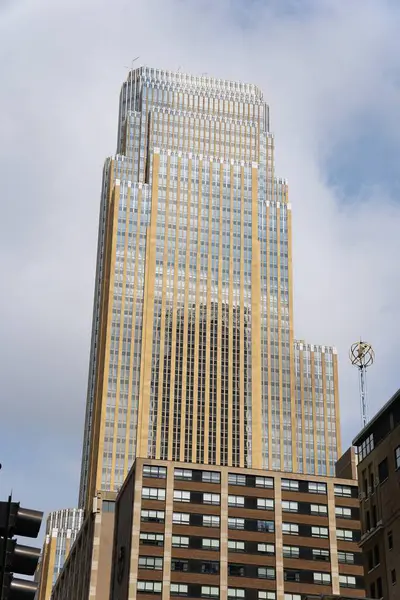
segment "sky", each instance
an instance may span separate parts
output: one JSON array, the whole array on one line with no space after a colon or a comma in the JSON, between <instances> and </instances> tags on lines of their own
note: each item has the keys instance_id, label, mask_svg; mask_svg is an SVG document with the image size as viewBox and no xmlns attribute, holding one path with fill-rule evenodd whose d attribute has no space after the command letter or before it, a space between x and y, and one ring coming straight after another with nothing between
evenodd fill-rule
<instances>
[{"instance_id":1,"label":"sky","mask_svg":"<svg viewBox=\"0 0 400 600\"><path fill-rule=\"evenodd\" d=\"M87 381L101 178L104 159L115 152L119 90L133 58L141 56L137 63L258 83L271 109L271 128L275 135L277 176L288 178L293 215L293 251L295 336L311 343L334 345L338 348L343 447L348 446L361 427L357 371L349 364L348 349L361 336L373 345L377 357L368 374L369 414L375 413L400 386L398 367L400 268L400 122L398 115L400 92L399 2L385 0L140 0L0 0L0 181L0 269L3 286L0 298L0 371L1 378L0 497L5 498L10 490L23 505L46 511L77 504Z\"/></svg>"}]
</instances>

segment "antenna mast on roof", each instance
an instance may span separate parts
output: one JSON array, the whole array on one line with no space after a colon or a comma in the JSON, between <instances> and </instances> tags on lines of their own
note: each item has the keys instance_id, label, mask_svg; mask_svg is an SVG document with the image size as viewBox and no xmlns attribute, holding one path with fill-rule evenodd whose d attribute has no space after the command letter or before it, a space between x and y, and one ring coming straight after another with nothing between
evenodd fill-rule
<instances>
[{"instance_id":1,"label":"antenna mast on roof","mask_svg":"<svg viewBox=\"0 0 400 600\"><path fill-rule=\"evenodd\" d=\"M375 356L372 347L369 343L361 341L352 344L350 351L350 362L359 369L359 373L360 402L362 422L362 426L365 427L368 421L367 400L366 371L373 363Z\"/></svg>"}]
</instances>

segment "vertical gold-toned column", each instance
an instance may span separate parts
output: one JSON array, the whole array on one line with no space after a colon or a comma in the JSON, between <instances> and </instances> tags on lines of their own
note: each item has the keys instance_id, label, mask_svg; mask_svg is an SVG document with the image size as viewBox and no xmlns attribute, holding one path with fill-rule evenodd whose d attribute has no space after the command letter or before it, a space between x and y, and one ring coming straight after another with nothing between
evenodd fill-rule
<instances>
[{"instance_id":1,"label":"vertical gold-toned column","mask_svg":"<svg viewBox=\"0 0 400 600\"><path fill-rule=\"evenodd\" d=\"M116 460L118 429L118 421L120 397L122 354L124 342L124 314L126 293L127 277L127 260L129 237L130 199L131 201L131 182L128 182L127 198L126 202L125 215L126 224L125 231L125 238L124 243L122 293L119 329L119 339L117 375L116 398L115 402L114 419L113 444L112 453L111 480L111 490L115 489L115 476ZM126 430L129 438L129 429L126 429Z\"/></svg>"},{"instance_id":2,"label":"vertical gold-toned column","mask_svg":"<svg viewBox=\"0 0 400 600\"><path fill-rule=\"evenodd\" d=\"M315 474L318 474L318 453L317 430L317 424L318 418L316 406L316 397L315 374L315 354L312 345L310 348L311 375L312 404L313 410L313 430L314 452L314 470Z\"/></svg>"},{"instance_id":3,"label":"vertical gold-toned column","mask_svg":"<svg viewBox=\"0 0 400 600\"><path fill-rule=\"evenodd\" d=\"M328 512L329 528L330 553L332 588L332 593L337 595L340 593L339 578L338 552L337 548L336 525L335 500L334 491L334 481L327 481Z\"/></svg>"},{"instance_id":4,"label":"vertical gold-toned column","mask_svg":"<svg viewBox=\"0 0 400 600\"><path fill-rule=\"evenodd\" d=\"M145 285L143 309L143 325L141 355L141 373L139 403L137 456L147 457L148 448L148 434L151 379L152 359L152 346L154 311L154 291L156 260L156 246L157 224L158 202L158 188L160 157L159 153L154 150L153 159L153 169L152 190L150 224L147 230L146 251L146 268Z\"/></svg>"},{"instance_id":5,"label":"vertical gold-toned column","mask_svg":"<svg viewBox=\"0 0 400 600\"><path fill-rule=\"evenodd\" d=\"M159 375L159 385L157 403L157 425L156 448L156 458L160 459L161 457L162 417L162 407L164 391L164 362L165 340L165 318L168 302L166 299L166 293L168 282L168 254L169 232L169 214L170 208L169 204L170 192L170 175L171 155L168 151L167 161L166 184L165 215L164 241L163 258L162 293L161 323L160 340Z\"/></svg>"},{"instance_id":6,"label":"vertical gold-toned column","mask_svg":"<svg viewBox=\"0 0 400 600\"><path fill-rule=\"evenodd\" d=\"M175 433L174 428L175 408L174 410L175 394L176 353L177 339L177 310L179 293L178 279L179 281L179 247L180 225L181 175L182 160L180 151L178 155L177 182L176 199L176 234L174 264L173 297L172 326L171 361L171 369L169 409L169 416L168 457L169 460L174 460L173 453L173 446Z\"/></svg>"},{"instance_id":7,"label":"vertical gold-toned column","mask_svg":"<svg viewBox=\"0 0 400 600\"><path fill-rule=\"evenodd\" d=\"M245 258L244 249L244 215L245 199L244 190L245 176L244 161L241 164L241 242L240 281L240 364L240 374L239 415L239 437L240 459L239 466L242 466L244 454L244 406L245 402L244 361L244 277L244 262ZM234 466L238 466L234 461L233 462Z\"/></svg>"},{"instance_id":8,"label":"vertical gold-toned column","mask_svg":"<svg viewBox=\"0 0 400 600\"><path fill-rule=\"evenodd\" d=\"M218 258L218 312L217 335L217 382L216 405L216 464L221 464L221 379L222 345L222 304L223 300L222 295L222 266L223 260L222 256L223 250L222 244L223 212L223 193L224 171L225 165L221 160L220 164L219 195L219 235Z\"/></svg>"},{"instance_id":9,"label":"vertical gold-toned column","mask_svg":"<svg viewBox=\"0 0 400 600\"><path fill-rule=\"evenodd\" d=\"M283 556L283 542L282 519L282 504L281 481L281 477L277 474L274 478L274 499L275 521L275 556L276 578L276 584L277 600L284 600L284 579Z\"/></svg>"},{"instance_id":10,"label":"vertical gold-toned column","mask_svg":"<svg viewBox=\"0 0 400 600\"><path fill-rule=\"evenodd\" d=\"M303 349L299 350L300 364L300 386L301 408L302 436L302 444L303 466L303 473L307 472L306 447L306 439L305 416L305 406L304 383L304 356Z\"/></svg>"},{"instance_id":11,"label":"vertical gold-toned column","mask_svg":"<svg viewBox=\"0 0 400 600\"><path fill-rule=\"evenodd\" d=\"M321 352L322 368L322 379L323 399L324 421L325 452L326 470L326 475L335 475L329 472L329 454L330 442L331 436L328 427L328 417L327 413L328 409L327 400L327 395L326 391L327 387L326 372L326 361L325 363L326 356L325 352Z\"/></svg>"},{"instance_id":12,"label":"vertical gold-toned column","mask_svg":"<svg viewBox=\"0 0 400 600\"><path fill-rule=\"evenodd\" d=\"M229 296L228 300L229 306L229 329L228 352L228 428L227 451L227 464L232 465L233 430L232 423L233 413L232 409L233 387L233 316L234 312L233 307L234 302L233 295L233 231L234 209L234 160L231 158L230 177L231 184L230 199L230 215L229 272ZM237 306L237 299L235 293L235 306ZM241 231L243 228L243 221L241 225ZM242 247L242 239L241 244Z\"/></svg>"},{"instance_id":13,"label":"vertical gold-toned column","mask_svg":"<svg viewBox=\"0 0 400 600\"><path fill-rule=\"evenodd\" d=\"M271 269L270 246L270 240L271 236L270 231L270 201L267 199L266 214L266 277L267 287L266 291L267 305L267 339L268 381L268 406L267 410L268 416L267 430L268 440L268 468L272 469L272 388L271 384L272 380L271 351L271 295L270 291L271 285Z\"/></svg>"},{"instance_id":14,"label":"vertical gold-toned column","mask_svg":"<svg viewBox=\"0 0 400 600\"><path fill-rule=\"evenodd\" d=\"M127 415L126 431L130 433L130 424L132 407L133 368L135 343L136 335L136 330L134 326L136 318L137 288L139 265L139 258L140 236L141 230L140 221L142 198L142 184L139 182L137 191L138 197L137 202L138 206L137 211L137 220L136 243L135 251L134 274L133 305L132 303L132 337L130 347L130 358L129 371L128 392ZM130 438L130 434L127 433L125 445L124 473L125 477L127 475L129 462L128 461Z\"/></svg>"},{"instance_id":15,"label":"vertical gold-toned column","mask_svg":"<svg viewBox=\"0 0 400 600\"><path fill-rule=\"evenodd\" d=\"M174 478L174 467L170 464L167 470L166 491L165 519L164 540L163 565L163 575L162 596L162 600L170 600L171 569L172 536L173 514L173 500Z\"/></svg>"},{"instance_id":16,"label":"vertical gold-toned column","mask_svg":"<svg viewBox=\"0 0 400 600\"><path fill-rule=\"evenodd\" d=\"M289 313L289 342L290 364L290 378L291 400L291 417L292 439L292 465L293 471L298 471L298 460L296 422L296 394L295 390L296 382L295 373L294 338L294 328L293 305L293 282L292 259L292 216L291 205L288 201L288 190L285 184L286 205L287 213L288 263L288 291Z\"/></svg>"},{"instance_id":17,"label":"vertical gold-toned column","mask_svg":"<svg viewBox=\"0 0 400 600\"><path fill-rule=\"evenodd\" d=\"M212 184L213 180L213 162L211 158L209 165L209 185L210 189L209 194L209 208L208 231L208 271L207 284L206 317L206 366L205 373L206 373L205 390L204 430L204 464L209 464L209 438L210 396L210 340L211 312L211 307L212 257L212 212L213 188Z\"/></svg>"},{"instance_id":18,"label":"vertical gold-toned column","mask_svg":"<svg viewBox=\"0 0 400 600\"><path fill-rule=\"evenodd\" d=\"M228 580L228 472L226 468L221 471L221 502L220 525L220 600L227 600Z\"/></svg>"},{"instance_id":19,"label":"vertical gold-toned column","mask_svg":"<svg viewBox=\"0 0 400 600\"><path fill-rule=\"evenodd\" d=\"M188 181L187 204L186 241L185 281L184 298L184 322L183 345L182 385L182 396L180 435L181 440L180 447L180 461L185 461L185 452L186 440L192 434L186 430L186 415L187 403L190 399L190 393L186 395L187 367L187 351L188 329L188 315L189 293L190 258L190 249L191 229L190 225L191 209L191 190L192 168L192 158L189 154L188 167Z\"/></svg>"},{"instance_id":20,"label":"vertical gold-toned column","mask_svg":"<svg viewBox=\"0 0 400 600\"><path fill-rule=\"evenodd\" d=\"M333 353L333 365L334 387L335 410L336 422L336 437L337 441L338 457L340 457L342 453L341 442L340 413L339 391L338 376L338 360L337 355L335 350Z\"/></svg>"},{"instance_id":21,"label":"vertical gold-toned column","mask_svg":"<svg viewBox=\"0 0 400 600\"><path fill-rule=\"evenodd\" d=\"M91 491L91 495L88 499L89 503L97 490L101 488L105 428L108 387L108 383L110 360L110 352L112 325L112 317L114 290L117 237L118 223L118 215L120 196L120 181L115 179L115 185L113 191L111 204L109 209L111 213L109 223L111 229L109 239L109 282L108 289L105 288L107 296L106 302L104 308L103 320L104 334L103 342L105 346L104 351L104 366L103 371L100 375L99 386L99 392L102 396L98 407L99 415L99 433L97 449L97 465L94 466L95 470L93 478L95 484Z\"/></svg>"},{"instance_id":22,"label":"vertical gold-toned column","mask_svg":"<svg viewBox=\"0 0 400 600\"><path fill-rule=\"evenodd\" d=\"M192 444L192 462L197 462L197 452L198 410L198 385L199 363L198 357L199 355L199 331L200 309L200 294L201 266L201 224L202 202L202 181L203 171L206 167L203 163L202 156L199 160L198 193L197 197L198 207L197 230L197 248L196 271L196 295L195 318L195 331L194 354L194 358L193 413Z\"/></svg>"},{"instance_id":23,"label":"vertical gold-toned column","mask_svg":"<svg viewBox=\"0 0 400 600\"><path fill-rule=\"evenodd\" d=\"M258 167L257 163L253 163L251 172L252 178L252 263L251 278L252 298L251 302L252 318L252 416L252 468L262 468L262 429L261 425L262 421L261 398L261 358L260 353L261 341L260 337L261 331L261 267L260 244L258 237Z\"/></svg>"},{"instance_id":24,"label":"vertical gold-toned column","mask_svg":"<svg viewBox=\"0 0 400 600\"><path fill-rule=\"evenodd\" d=\"M280 201L276 201L276 236L277 258L277 312L278 334L278 363L279 395L279 430L280 456L281 470L284 471L284 428L283 399L282 376L282 331L281 308L281 270L280 266L281 260L281 247L280 243L281 239L280 226Z\"/></svg>"}]
</instances>

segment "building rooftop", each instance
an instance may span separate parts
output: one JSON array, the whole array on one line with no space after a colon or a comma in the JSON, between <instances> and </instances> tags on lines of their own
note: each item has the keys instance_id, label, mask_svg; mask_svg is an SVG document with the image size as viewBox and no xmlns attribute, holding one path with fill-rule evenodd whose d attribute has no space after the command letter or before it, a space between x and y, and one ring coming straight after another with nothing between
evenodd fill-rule
<instances>
[{"instance_id":1,"label":"building rooftop","mask_svg":"<svg viewBox=\"0 0 400 600\"><path fill-rule=\"evenodd\" d=\"M378 424L378 422L385 419L389 417L390 413L394 414L394 423L399 424L400 422L400 388L395 393L389 400L375 415L359 433L353 440L352 445L359 446Z\"/></svg>"}]
</instances>

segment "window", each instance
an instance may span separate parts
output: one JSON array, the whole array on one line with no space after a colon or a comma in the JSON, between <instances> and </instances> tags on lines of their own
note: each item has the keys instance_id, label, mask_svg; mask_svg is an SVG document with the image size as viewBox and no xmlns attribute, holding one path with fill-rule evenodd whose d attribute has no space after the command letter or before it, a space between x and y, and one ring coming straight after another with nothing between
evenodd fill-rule
<instances>
[{"instance_id":1,"label":"window","mask_svg":"<svg viewBox=\"0 0 400 600\"><path fill-rule=\"evenodd\" d=\"M245 524L245 520L242 518L235 518L229 517L228 520L228 528L231 529L244 529Z\"/></svg>"},{"instance_id":2,"label":"window","mask_svg":"<svg viewBox=\"0 0 400 600\"><path fill-rule=\"evenodd\" d=\"M339 585L342 587L351 588L355 588L356 586L356 579L354 576L348 575L339 575Z\"/></svg>"},{"instance_id":3,"label":"window","mask_svg":"<svg viewBox=\"0 0 400 600\"><path fill-rule=\"evenodd\" d=\"M284 572L284 580L290 582L300 582L300 572L295 570L285 569Z\"/></svg>"},{"instance_id":4,"label":"window","mask_svg":"<svg viewBox=\"0 0 400 600\"><path fill-rule=\"evenodd\" d=\"M245 550L245 542L243 541L232 540L228 540L228 550L235 552L244 552Z\"/></svg>"},{"instance_id":5,"label":"window","mask_svg":"<svg viewBox=\"0 0 400 600\"><path fill-rule=\"evenodd\" d=\"M218 574L219 572L219 563L215 561L210 561L202 563L201 568L201 572L205 574Z\"/></svg>"},{"instance_id":6,"label":"window","mask_svg":"<svg viewBox=\"0 0 400 600\"><path fill-rule=\"evenodd\" d=\"M340 485L335 485L334 488L334 492L335 496L344 497L352 497L352 491L351 487Z\"/></svg>"},{"instance_id":7,"label":"window","mask_svg":"<svg viewBox=\"0 0 400 600\"><path fill-rule=\"evenodd\" d=\"M165 489L161 488L153 488L143 487L142 490L142 499L159 500L165 500Z\"/></svg>"},{"instance_id":8,"label":"window","mask_svg":"<svg viewBox=\"0 0 400 600\"><path fill-rule=\"evenodd\" d=\"M274 485L274 481L272 477L257 476L255 481L256 487L267 488L273 489Z\"/></svg>"},{"instance_id":9,"label":"window","mask_svg":"<svg viewBox=\"0 0 400 600\"><path fill-rule=\"evenodd\" d=\"M311 493L322 494L326 494L327 492L327 488L325 483L315 482L308 482L308 491Z\"/></svg>"},{"instance_id":10,"label":"window","mask_svg":"<svg viewBox=\"0 0 400 600\"><path fill-rule=\"evenodd\" d=\"M382 581L381 577L378 577L377 580L377 594L378 598L382 598L383 594L382 589Z\"/></svg>"},{"instance_id":11,"label":"window","mask_svg":"<svg viewBox=\"0 0 400 600\"><path fill-rule=\"evenodd\" d=\"M400 446L398 446L395 450L395 465L396 469L400 469Z\"/></svg>"},{"instance_id":12,"label":"window","mask_svg":"<svg viewBox=\"0 0 400 600\"><path fill-rule=\"evenodd\" d=\"M339 529L337 529L337 539L343 540L346 541L353 541L353 531L349 530Z\"/></svg>"},{"instance_id":13,"label":"window","mask_svg":"<svg viewBox=\"0 0 400 600\"><path fill-rule=\"evenodd\" d=\"M388 461L386 457L384 460L380 462L378 466L378 470L379 482L381 483L385 481L388 477L389 473L388 468Z\"/></svg>"},{"instance_id":14,"label":"window","mask_svg":"<svg viewBox=\"0 0 400 600\"><path fill-rule=\"evenodd\" d=\"M286 593L284 595L284 600L302 600L300 594Z\"/></svg>"},{"instance_id":15,"label":"window","mask_svg":"<svg viewBox=\"0 0 400 600\"><path fill-rule=\"evenodd\" d=\"M313 575L313 580L315 584L330 585L331 581L331 575L328 573L314 572Z\"/></svg>"},{"instance_id":16,"label":"window","mask_svg":"<svg viewBox=\"0 0 400 600\"><path fill-rule=\"evenodd\" d=\"M167 470L166 467L159 466L145 465L143 467L143 477L161 478L165 479L167 474Z\"/></svg>"},{"instance_id":17,"label":"window","mask_svg":"<svg viewBox=\"0 0 400 600\"><path fill-rule=\"evenodd\" d=\"M229 495L228 498L228 506L231 507L244 507L245 500L243 496L239 496Z\"/></svg>"},{"instance_id":18,"label":"window","mask_svg":"<svg viewBox=\"0 0 400 600\"><path fill-rule=\"evenodd\" d=\"M274 521L264 520L257 520L257 531L265 532L269 532L270 533L274 532Z\"/></svg>"},{"instance_id":19,"label":"window","mask_svg":"<svg viewBox=\"0 0 400 600\"><path fill-rule=\"evenodd\" d=\"M186 572L188 571L188 567L189 565L187 560L177 559L172 559L171 564L171 570L174 571L182 572Z\"/></svg>"},{"instance_id":20,"label":"window","mask_svg":"<svg viewBox=\"0 0 400 600\"><path fill-rule=\"evenodd\" d=\"M396 584L397 579L396 576L396 571L397 570L393 569L391 571L391 581L393 585Z\"/></svg>"},{"instance_id":21,"label":"window","mask_svg":"<svg viewBox=\"0 0 400 600\"><path fill-rule=\"evenodd\" d=\"M379 565L380 563L380 558L379 545L375 545L374 548L374 562L375 566Z\"/></svg>"},{"instance_id":22,"label":"window","mask_svg":"<svg viewBox=\"0 0 400 600\"><path fill-rule=\"evenodd\" d=\"M220 483L220 474L219 472L207 471L203 471L202 474L202 480L203 482L216 483Z\"/></svg>"},{"instance_id":23,"label":"window","mask_svg":"<svg viewBox=\"0 0 400 600\"><path fill-rule=\"evenodd\" d=\"M162 534L148 533L140 533L140 543L143 544L148 545L163 546L164 540L164 535Z\"/></svg>"},{"instance_id":24,"label":"window","mask_svg":"<svg viewBox=\"0 0 400 600\"><path fill-rule=\"evenodd\" d=\"M192 470L188 469L175 468L174 471L174 478L178 480L192 480L192 476L193 476Z\"/></svg>"},{"instance_id":25,"label":"window","mask_svg":"<svg viewBox=\"0 0 400 600\"><path fill-rule=\"evenodd\" d=\"M298 512L298 502L291 501L287 501L283 500L282 503L282 511L287 512Z\"/></svg>"},{"instance_id":26,"label":"window","mask_svg":"<svg viewBox=\"0 0 400 600\"><path fill-rule=\"evenodd\" d=\"M209 515L203 515L203 526L210 527L219 527L220 525L220 518L219 516Z\"/></svg>"},{"instance_id":27,"label":"window","mask_svg":"<svg viewBox=\"0 0 400 600\"><path fill-rule=\"evenodd\" d=\"M141 512L141 521L144 522L152 522L163 523L165 520L165 512L163 511L150 510L142 509Z\"/></svg>"},{"instance_id":28,"label":"window","mask_svg":"<svg viewBox=\"0 0 400 600\"><path fill-rule=\"evenodd\" d=\"M283 490L298 491L299 489L299 482L296 480L286 479L282 479L281 484L282 491Z\"/></svg>"},{"instance_id":29,"label":"window","mask_svg":"<svg viewBox=\"0 0 400 600\"><path fill-rule=\"evenodd\" d=\"M163 560L161 557L157 557L139 556L138 567L142 569L162 570L163 564Z\"/></svg>"},{"instance_id":30,"label":"window","mask_svg":"<svg viewBox=\"0 0 400 600\"><path fill-rule=\"evenodd\" d=\"M156 593L160 594L162 590L162 583L160 582L146 581L138 581L137 584L137 591L143 593Z\"/></svg>"},{"instance_id":31,"label":"window","mask_svg":"<svg viewBox=\"0 0 400 600\"><path fill-rule=\"evenodd\" d=\"M298 535L299 533L299 526L298 524L290 523L282 523L282 534Z\"/></svg>"},{"instance_id":32,"label":"window","mask_svg":"<svg viewBox=\"0 0 400 600\"><path fill-rule=\"evenodd\" d=\"M273 591L269 591L261 590L259 591L258 592L258 600L276 600L276 593Z\"/></svg>"},{"instance_id":33,"label":"window","mask_svg":"<svg viewBox=\"0 0 400 600\"><path fill-rule=\"evenodd\" d=\"M188 594L188 585L186 584L171 583L170 586L170 594L176 596L187 596Z\"/></svg>"},{"instance_id":34,"label":"window","mask_svg":"<svg viewBox=\"0 0 400 600\"><path fill-rule=\"evenodd\" d=\"M257 543L257 551L268 555L275 555L275 548L274 544Z\"/></svg>"},{"instance_id":35,"label":"window","mask_svg":"<svg viewBox=\"0 0 400 600\"><path fill-rule=\"evenodd\" d=\"M103 500L102 503L102 511L105 512L115 512L115 502L111 501Z\"/></svg>"},{"instance_id":36,"label":"window","mask_svg":"<svg viewBox=\"0 0 400 600\"><path fill-rule=\"evenodd\" d=\"M338 562L344 564L354 564L355 560L355 557L354 553L350 552L338 551Z\"/></svg>"},{"instance_id":37,"label":"window","mask_svg":"<svg viewBox=\"0 0 400 600\"><path fill-rule=\"evenodd\" d=\"M219 597L219 589L218 587L210 586L201 586L201 596L203 597L212 598Z\"/></svg>"},{"instance_id":38,"label":"window","mask_svg":"<svg viewBox=\"0 0 400 600\"><path fill-rule=\"evenodd\" d=\"M244 598L245 596L245 590L240 588L228 588L228 598Z\"/></svg>"},{"instance_id":39,"label":"window","mask_svg":"<svg viewBox=\"0 0 400 600\"><path fill-rule=\"evenodd\" d=\"M299 547L294 546L290 546L284 545L283 548L283 556L286 558L299 558L299 551L300 551Z\"/></svg>"},{"instance_id":40,"label":"window","mask_svg":"<svg viewBox=\"0 0 400 600\"><path fill-rule=\"evenodd\" d=\"M245 569L244 565L232 564L228 564L228 575L238 577L244 577L245 575Z\"/></svg>"},{"instance_id":41,"label":"window","mask_svg":"<svg viewBox=\"0 0 400 600\"><path fill-rule=\"evenodd\" d=\"M274 501L273 499L263 498L257 498L257 508L265 510L273 510L274 508Z\"/></svg>"},{"instance_id":42,"label":"window","mask_svg":"<svg viewBox=\"0 0 400 600\"><path fill-rule=\"evenodd\" d=\"M361 462L374 448L374 441L373 434L371 434L362 442L361 446L358 447L359 462Z\"/></svg>"},{"instance_id":43,"label":"window","mask_svg":"<svg viewBox=\"0 0 400 600\"><path fill-rule=\"evenodd\" d=\"M311 533L312 537L323 538L328 538L328 528L326 527L311 526Z\"/></svg>"},{"instance_id":44,"label":"window","mask_svg":"<svg viewBox=\"0 0 400 600\"><path fill-rule=\"evenodd\" d=\"M189 525L190 521L190 514L186 513L175 513L174 511L173 516L173 523L176 524L185 525Z\"/></svg>"},{"instance_id":45,"label":"window","mask_svg":"<svg viewBox=\"0 0 400 600\"><path fill-rule=\"evenodd\" d=\"M327 515L328 509L327 505L313 504L310 505L310 510L311 514L316 515Z\"/></svg>"},{"instance_id":46,"label":"window","mask_svg":"<svg viewBox=\"0 0 400 600\"><path fill-rule=\"evenodd\" d=\"M337 517L344 518L351 518L352 514L351 513L351 508L336 506L335 509L335 513Z\"/></svg>"},{"instance_id":47,"label":"window","mask_svg":"<svg viewBox=\"0 0 400 600\"><path fill-rule=\"evenodd\" d=\"M330 559L330 555L329 550L321 549L312 549L312 556L313 560L324 561L329 561Z\"/></svg>"},{"instance_id":48,"label":"window","mask_svg":"<svg viewBox=\"0 0 400 600\"><path fill-rule=\"evenodd\" d=\"M392 531L389 531L388 534L388 546L389 550L392 550L393 548L393 535Z\"/></svg>"},{"instance_id":49,"label":"window","mask_svg":"<svg viewBox=\"0 0 400 600\"><path fill-rule=\"evenodd\" d=\"M274 580L275 578L275 568L271 567L258 567L257 571L258 575L258 579L259 578Z\"/></svg>"},{"instance_id":50,"label":"window","mask_svg":"<svg viewBox=\"0 0 400 600\"><path fill-rule=\"evenodd\" d=\"M231 485L235 485L246 486L246 476L244 475L229 473L228 476L228 484Z\"/></svg>"},{"instance_id":51,"label":"window","mask_svg":"<svg viewBox=\"0 0 400 600\"><path fill-rule=\"evenodd\" d=\"M174 490L173 497L174 501L185 502L190 502L191 496L191 495L190 491L178 490Z\"/></svg>"},{"instance_id":52,"label":"window","mask_svg":"<svg viewBox=\"0 0 400 600\"><path fill-rule=\"evenodd\" d=\"M189 546L189 537L187 536L172 536L172 545L173 547L188 548Z\"/></svg>"},{"instance_id":53,"label":"window","mask_svg":"<svg viewBox=\"0 0 400 600\"><path fill-rule=\"evenodd\" d=\"M203 502L204 504L208 504L219 505L220 503L220 494L204 493L203 496Z\"/></svg>"},{"instance_id":54,"label":"window","mask_svg":"<svg viewBox=\"0 0 400 600\"><path fill-rule=\"evenodd\" d=\"M219 539L209 538L203 538L202 541L202 548L204 549L215 550L219 550L220 544L220 543Z\"/></svg>"}]
</instances>

